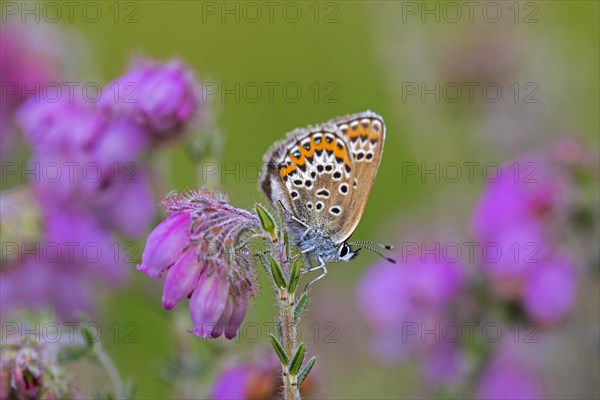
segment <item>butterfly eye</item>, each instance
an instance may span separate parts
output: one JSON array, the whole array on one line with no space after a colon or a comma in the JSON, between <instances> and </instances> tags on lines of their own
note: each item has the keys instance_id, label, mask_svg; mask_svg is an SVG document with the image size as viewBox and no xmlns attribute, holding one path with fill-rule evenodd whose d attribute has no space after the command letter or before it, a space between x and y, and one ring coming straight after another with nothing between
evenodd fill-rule
<instances>
[{"instance_id":1,"label":"butterfly eye","mask_svg":"<svg viewBox=\"0 0 600 400\"><path fill-rule=\"evenodd\" d=\"M340 257L345 257L349 252L349 247L345 244L343 244L340 249Z\"/></svg>"}]
</instances>

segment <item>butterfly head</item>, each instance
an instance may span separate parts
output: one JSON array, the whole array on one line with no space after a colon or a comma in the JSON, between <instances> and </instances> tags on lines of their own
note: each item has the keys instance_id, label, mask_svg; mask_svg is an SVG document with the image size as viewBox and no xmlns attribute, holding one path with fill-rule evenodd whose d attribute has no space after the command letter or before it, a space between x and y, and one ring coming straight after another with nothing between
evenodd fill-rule
<instances>
[{"instance_id":1,"label":"butterfly head","mask_svg":"<svg viewBox=\"0 0 600 400\"><path fill-rule=\"evenodd\" d=\"M360 250L360 248L356 249L358 250L353 251L348 243L344 242L339 246L338 251L338 260L343 261L349 261L355 258L358 254Z\"/></svg>"}]
</instances>

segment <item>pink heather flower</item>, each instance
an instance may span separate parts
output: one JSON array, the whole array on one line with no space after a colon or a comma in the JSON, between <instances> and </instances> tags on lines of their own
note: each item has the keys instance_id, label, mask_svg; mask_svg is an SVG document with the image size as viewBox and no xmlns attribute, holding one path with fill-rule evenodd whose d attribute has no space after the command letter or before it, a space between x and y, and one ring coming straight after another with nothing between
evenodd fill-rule
<instances>
[{"instance_id":1,"label":"pink heather flower","mask_svg":"<svg viewBox=\"0 0 600 400\"><path fill-rule=\"evenodd\" d=\"M413 328L420 332L423 325L432 328L437 324L443 324L446 319L442 317L457 297L464 284L464 273L461 265L446 260L438 253L438 257L423 257L419 255L407 258L403 255L399 255L395 258L405 262L395 265L384 262L377 263L366 272L357 289L357 304L373 333L372 347L374 351L381 360L387 362L394 362L402 359L415 350L424 348L420 334L412 335L406 333Z\"/></svg>"},{"instance_id":2,"label":"pink heather flower","mask_svg":"<svg viewBox=\"0 0 600 400\"><path fill-rule=\"evenodd\" d=\"M35 152L43 153L70 152L88 147L93 139L99 136L107 121L105 117L84 101L77 98L70 102L68 98L62 98L56 102L38 101L31 99L19 108L17 119L26 140Z\"/></svg>"},{"instance_id":3,"label":"pink heather flower","mask_svg":"<svg viewBox=\"0 0 600 400\"><path fill-rule=\"evenodd\" d=\"M171 215L155 228L148 238L138 270L158 279L167 270L162 302L165 309L170 309L189 296L190 315L194 328L190 332L202 337L217 338L224 333L226 338L231 339L235 336L245 316L248 301L255 289L255 274L253 261L246 246L243 242L248 233L259 232L260 223L254 215L229 205L225 196L221 194L213 194L203 190L199 190L181 195L172 194L163 201L163 205Z\"/></svg>"},{"instance_id":4,"label":"pink heather flower","mask_svg":"<svg viewBox=\"0 0 600 400\"><path fill-rule=\"evenodd\" d=\"M488 364L485 368L482 376L477 386L474 398L485 400L520 400L541 399L545 397L537 372L539 365L535 365L540 355L531 353L532 350L540 350L536 348L527 348L525 344L517 344L508 339L500 342Z\"/></svg>"},{"instance_id":5,"label":"pink heather flower","mask_svg":"<svg viewBox=\"0 0 600 400\"><path fill-rule=\"evenodd\" d=\"M197 261L198 254L193 251L180 252L179 259L169 269L166 277L162 303L164 308L168 310L172 309L175 305L190 295L193 291L200 277L203 265Z\"/></svg>"},{"instance_id":6,"label":"pink heather flower","mask_svg":"<svg viewBox=\"0 0 600 400\"><path fill-rule=\"evenodd\" d=\"M100 107L112 113L131 116L150 132L155 142L160 143L183 134L198 112L200 104L199 99L200 88L194 75L182 62L175 60L162 64L148 60L136 60L129 71L107 86L117 90L118 97L110 96L103 97L99 103Z\"/></svg>"},{"instance_id":7,"label":"pink heather flower","mask_svg":"<svg viewBox=\"0 0 600 400\"><path fill-rule=\"evenodd\" d=\"M125 277L127 270L125 266L123 257L115 257L115 246L118 242L114 236L108 231L91 215L84 213L80 214L56 209L46 211L44 216L45 220L44 240L47 244L44 248L49 249L55 246L60 249L57 253L61 258L54 258L50 250L42 251L42 261L58 265L65 265L76 264L81 268L88 267L90 271L113 283L121 282Z\"/></svg>"},{"instance_id":8,"label":"pink heather flower","mask_svg":"<svg viewBox=\"0 0 600 400\"><path fill-rule=\"evenodd\" d=\"M467 358L461 349L459 343L452 343L442 339L439 343L434 343L424 351L424 362L423 369L424 383L428 386L433 386L440 387L462 381L467 370Z\"/></svg>"},{"instance_id":9,"label":"pink heather flower","mask_svg":"<svg viewBox=\"0 0 600 400\"><path fill-rule=\"evenodd\" d=\"M575 267L571 261L563 257L559 257L547 261L543 267L535 274L531 276L525 289L523 301L525 309L531 317L539 323L544 324L552 324L557 322L564 318L574 307L576 294L576 274Z\"/></svg>"},{"instance_id":10,"label":"pink heather flower","mask_svg":"<svg viewBox=\"0 0 600 400\"><path fill-rule=\"evenodd\" d=\"M260 385L260 387L266 386L269 390L276 385L276 374L266 374L263 376L262 374L253 373L251 366L245 365L241 365L232 367L222 372L213 385L212 394L212 400L223 400L238 399L240 400L252 398L268 398L273 394L269 392L259 397L250 397L248 392L255 380L259 380L263 381L268 385Z\"/></svg>"},{"instance_id":11,"label":"pink heather flower","mask_svg":"<svg viewBox=\"0 0 600 400\"><path fill-rule=\"evenodd\" d=\"M42 387L42 381L44 372L40 361L38 358L38 353L33 349L29 347L21 348L16 355L15 364L12 371L11 382L12 388L16 390L17 393L25 397L30 398L35 398Z\"/></svg>"},{"instance_id":12,"label":"pink heather flower","mask_svg":"<svg viewBox=\"0 0 600 400\"><path fill-rule=\"evenodd\" d=\"M519 300L529 315L540 323L553 323L565 316L572 308L576 290L575 273L573 263L554 260L560 251L558 245L552 238L557 236L552 226L565 219L569 182L547 159L540 157L529 157L504 166L500 180L488 184L474 211L471 223L473 233L482 245L494 244L482 258L482 265L492 283L492 290L499 298L507 300Z\"/></svg>"},{"instance_id":13,"label":"pink heather flower","mask_svg":"<svg viewBox=\"0 0 600 400\"><path fill-rule=\"evenodd\" d=\"M58 354L64 344L46 340L45 335L38 335L35 340L25 338L24 330L30 332L36 328L27 325L24 321L12 323L18 326L20 331L3 337L0 352L0 399L71 399L75 398L76 389L72 384L70 377L66 375L57 361ZM73 342L73 346L79 346Z\"/></svg>"},{"instance_id":14,"label":"pink heather flower","mask_svg":"<svg viewBox=\"0 0 600 400\"><path fill-rule=\"evenodd\" d=\"M63 207L95 215L105 225L135 238L145 232L154 214L154 203L151 195L152 191L147 170L140 165L139 161L148 144L149 139L146 131L130 119L123 117L110 118L79 100L53 103L30 101L20 108L19 119L24 135L33 148L33 154L29 169L36 172L31 180L40 203L44 206Z\"/></svg>"},{"instance_id":15,"label":"pink heather flower","mask_svg":"<svg viewBox=\"0 0 600 400\"><path fill-rule=\"evenodd\" d=\"M555 213L564 209L567 184L563 176L544 158L531 156L502 166L500 175L497 180L488 182L485 189L474 210L471 222L472 231L479 240L493 240L498 232L517 223L528 221L538 221L551 213Z\"/></svg>"},{"instance_id":16,"label":"pink heather flower","mask_svg":"<svg viewBox=\"0 0 600 400\"><path fill-rule=\"evenodd\" d=\"M211 274L205 273L197 283L197 287L194 291L190 300L190 310L191 318L195 328L192 332L201 337L210 337L214 338L219 337L222 332L217 326L222 319L229 320L232 312L231 302L229 295L229 284L226 279L222 276L221 271L217 270Z\"/></svg>"},{"instance_id":17,"label":"pink heather flower","mask_svg":"<svg viewBox=\"0 0 600 400\"><path fill-rule=\"evenodd\" d=\"M15 266L1 273L0 286L0 312L4 315L8 315L12 312L23 308L34 309L49 307L54 311L60 320L69 321L77 320L83 314L89 314L94 310L91 301L98 281L94 281L95 276L87 267L76 264L65 265L56 263L50 263L43 261L27 260L21 265Z\"/></svg>"},{"instance_id":18,"label":"pink heather flower","mask_svg":"<svg viewBox=\"0 0 600 400\"><path fill-rule=\"evenodd\" d=\"M155 204L150 175L147 168L132 165L116 172L122 177L114 184L108 184L106 190L99 194L89 206L93 206L92 212L100 218L105 218L106 225L132 237L139 237L147 231L155 213Z\"/></svg>"},{"instance_id":19,"label":"pink heather flower","mask_svg":"<svg viewBox=\"0 0 600 400\"><path fill-rule=\"evenodd\" d=\"M211 396L212 400L234 400L273 399L280 398L282 391L280 373L281 375L281 367L276 358L266 355L257 355L254 360L240 364L227 367L221 372L213 384ZM315 376L315 368L302 384L300 390L301 395L309 397L314 392Z\"/></svg>"},{"instance_id":20,"label":"pink heather flower","mask_svg":"<svg viewBox=\"0 0 600 400\"><path fill-rule=\"evenodd\" d=\"M231 303L233 308L229 320L225 322L224 327L224 334L227 339L232 339L236 336L245 316L248 304L249 299L241 294L238 298L234 299Z\"/></svg>"},{"instance_id":21,"label":"pink heather flower","mask_svg":"<svg viewBox=\"0 0 600 400\"><path fill-rule=\"evenodd\" d=\"M487 368L484 376L477 390L476 398L484 400L519 400L542 399L543 397L541 385L536 376L526 369L519 365L511 365L503 364L501 365L493 365Z\"/></svg>"},{"instance_id":22,"label":"pink heather flower","mask_svg":"<svg viewBox=\"0 0 600 400\"><path fill-rule=\"evenodd\" d=\"M387 262L379 262L369 269L365 274L359 285L357 293L358 304L364 316L375 327L390 324L395 324L399 321L410 321L421 315L446 308L458 294L464 283L464 274L461 265L440 258L436 260L413 257L400 264L391 264ZM396 259L402 259L403 255L398 255Z\"/></svg>"},{"instance_id":23,"label":"pink heather flower","mask_svg":"<svg viewBox=\"0 0 600 400\"><path fill-rule=\"evenodd\" d=\"M162 277L162 272L175 263L181 255L191 239L192 217L190 213L184 212L176 212L160 223L150 234L147 240L142 256L142 263L138 265L138 269L146 274L156 278Z\"/></svg>"},{"instance_id":24,"label":"pink heather flower","mask_svg":"<svg viewBox=\"0 0 600 400\"><path fill-rule=\"evenodd\" d=\"M116 164L122 168L128 163L133 163L138 160L143 151L147 148L148 142L147 132L130 118L122 117L118 117L109 121L95 139L92 152L94 158L105 170Z\"/></svg>"},{"instance_id":25,"label":"pink heather flower","mask_svg":"<svg viewBox=\"0 0 600 400\"><path fill-rule=\"evenodd\" d=\"M44 86L51 82L55 83L61 80L60 75L63 68L62 62L66 57L66 46L63 40L62 33L52 24L37 23L35 24L21 23L15 18L5 17L0 28L0 82L2 89L2 101L0 107L0 153L7 154L13 139L16 109L27 99L33 97L39 99Z\"/></svg>"},{"instance_id":26,"label":"pink heather flower","mask_svg":"<svg viewBox=\"0 0 600 400\"><path fill-rule=\"evenodd\" d=\"M119 242L95 220L93 216L54 209L44 211L44 225L40 241L30 243L24 242L12 265L0 271L0 312L7 313L25 306L34 309L49 305L61 319L70 320L94 310L92 300L100 288L100 283L110 283L113 287L126 279L127 271Z\"/></svg>"},{"instance_id":27,"label":"pink heather flower","mask_svg":"<svg viewBox=\"0 0 600 400\"><path fill-rule=\"evenodd\" d=\"M506 227L498 232L492 241L482 243L480 247L482 258L482 265L493 284L492 290L499 298L508 299L520 298L529 276L545 263L545 259L550 250L550 245L543 226L539 221L531 220L523 220Z\"/></svg>"}]
</instances>

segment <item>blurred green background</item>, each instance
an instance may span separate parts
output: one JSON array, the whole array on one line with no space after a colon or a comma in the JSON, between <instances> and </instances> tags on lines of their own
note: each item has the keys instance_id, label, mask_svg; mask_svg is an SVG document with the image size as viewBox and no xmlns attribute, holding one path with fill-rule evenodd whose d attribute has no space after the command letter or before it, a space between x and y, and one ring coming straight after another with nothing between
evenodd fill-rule
<instances>
[{"instance_id":1,"label":"blurred green background","mask_svg":"<svg viewBox=\"0 0 600 400\"><path fill-rule=\"evenodd\" d=\"M296 127L322 122L336 116L371 109L384 116L388 131L384 157L370 199L355 237L393 243L422 224L465 234L469 213L484 182L479 174L473 183L465 179L453 183L402 177L403 162L427 163L504 161L562 134L574 134L598 149L599 135L599 2L569 1L502 3L502 16L497 23L485 20L480 2L470 19L464 6L456 23L453 9L440 9L445 3L379 1L297 2L284 14L285 1L274 8L272 21L262 1L250 9L245 2L143 1L118 3L119 16L114 15L115 2L101 2L103 17L93 24L77 13L72 25L86 37L100 83L108 82L123 73L133 56L141 55L159 59L181 58L206 82L241 88L239 101L219 91L208 97L225 137L222 161L227 168L238 168L239 174L228 174L221 182L236 206L247 208L264 199L257 189L256 175L242 173L243 165L259 163L271 144ZM351 264L332 265L328 277L314 286L312 302L304 322L309 351L319 355L319 398L395 398L417 396L417 373L409 366L392 368L379 365L369 357L367 332L355 306L354 287L366 268L378 259L372 254L364 254ZM137 382L138 398L160 398L170 394L169 384L159 378L162 364L177 352L174 338L176 313L187 314L186 306L171 313L160 308L160 283L132 270L132 280L128 288L115 292L107 302L102 318L107 347L123 376ZM505 92L498 103L485 102L477 90L475 100L445 101L406 95L407 84L459 82L497 82ZM172 190L199 186L196 168L182 147L171 150L168 160ZM215 351L234 356L253 349L248 339L221 345L207 344L189 335L183 338L200 357ZM274 310L271 289L265 285L244 322L261 324L272 320ZM127 322L137 323L136 344L112 339L111 326L117 322L122 335ZM337 323L336 343L323 343L325 322ZM290 83L303 90L296 103L285 97L281 87ZM537 103L524 103L526 82L535 82ZM265 82L276 82L273 101L269 100ZM515 82L522 91L515 103L510 86ZM258 101L254 100L253 82L264 89ZM312 323L319 322L320 340L313 339ZM252 23L257 5L263 15ZM297 9L303 13L297 22L291 22ZM218 366L207 366L209 374L215 375ZM221 15L225 7L240 13ZM426 6L438 13L421 15ZM561 388L550 388L561 397Z\"/></svg>"}]
</instances>

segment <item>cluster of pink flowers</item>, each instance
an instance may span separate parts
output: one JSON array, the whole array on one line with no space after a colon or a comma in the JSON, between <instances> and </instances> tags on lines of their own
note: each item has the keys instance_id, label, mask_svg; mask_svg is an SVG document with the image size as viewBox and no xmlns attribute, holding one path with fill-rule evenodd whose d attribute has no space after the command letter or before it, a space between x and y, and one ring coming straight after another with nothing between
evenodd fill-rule
<instances>
[{"instance_id":1,"label":"cluster of pink flowers","mask_svg":"<svg viewBox=\"0 0 600 400\"><path fill-rule=\"evenodd\" d=\"M34 243L14 243L22 252L7 262L3 261L0 300L3 313L21 306L35 307L49 303L63 318L72 318L91 309L91 287L96 276L114 283L122 281L128 272L125 254L131 253L131 244L123 243L121 237L138 238L147 231L155 213L150 157L167 144L182 137L192 126L200 110L200 86L193 73L182 62L175 60L164 63L147 60L136 60L124 75L106 86L99 101L93 102L76 93L52 101L45 96L28 96L10 104L11 112L5 112L3 103L3 122L20 127L25 143L31 148L31 159L17 175L23 177L36 201L40 232ZM3 86L13 83L18 87L32 87L55 77L53 64L43 62L16 44L13 30L2 27ZM2 192L3 201L10 202L11 192ZM4 75L4 63L10 75ZM127 98L114 93L128 93ZM15 66L24 65L24 70Z\"/></svg>"},{"instance_id":2,"label":"cluster of pink flowers","mask_svg":"<svg viewBox=\"0 0 600 400\"><path fill-rule=\"evenodd\" d=\"M424 341L422 333L423 329L431 330L447 320L449 312L465 285L466 279L464 267L458 262L450 262L433 253L429 254L420 253L409 256L398 254L396 260L404 260L399 264L391 264L385 261L378 262L366 272L357 289L357 304L372 331L371 337L373 350L380 360L389 363L406 360L410 355L418 355L423 361L424 373L432 385L441 385L459 377L462 372L464 361L457 345L435 335L426 336Z\"/></svg>"},{"instance_id":3,"label":"cluster of pink flowers","mask_svg":"<svg viewBox=\"0 0 600 400\"><path fill-rule=\"evenodd\" d=\"M256 289L254 263L248 248L244 243L245 237L260 230L260 223L257 217L246 211L230 206L224 194L213 194L202 189L181 195L171 195L164 200L163 205L171 215L158 225L149 236L138 269L150 276L160 278L163 272L167 271L162 302L164 308L170 310L186 298L190 298L189 310L194 327L190 332L202 337L216 338L224 334L227 339L234 338L245 316L249 299Z\"/></svg>"},{"instance_id":4,"label":"cluster of pink flowers","mask_svg":"<svg viewBox=\"0 0 600 400\"><path fill-rule=\"evenodd\" d=\"M558 322L570 312L574 304L576 289L576 266L557 240L557 232L553 228L565 223L569 201L569 180L543 156L522 158L502 168L502 174L497 181L488 183L474 210L471 225L475 238L482 243L494 243L498 250L492 254L483 254L482 264L486 276L490 279L491 289L503 301L519 300L531 318L542 324L550 324Z\"/></svg>"},{"instance_id":5,"label":"cluster of pink flowers","mask_svg":"<svg viewBox=\"0 0 600 400\"><path fill-rule=\"evenodd\" d=\"M427 387L456 387L464 383L468 373L468 354L472 355L477 343L462 332L463 322L487 320L505 331L515 322L549 329L563 321L573 311L577 290L578 271L576 254L568 252L569 238L565 231L572 229L577 187L569 168L587 169L594 164L581 148L565 141L551 152L525 157L502 166L496 179L487 183L474 209L470 223L471 231L480 251L475 253L473 269L468 270L465 264L450 262L443 252L412 255L401 254L396 258L404 260L398 266L380 262L366 272L357 290L357 303L372 332L373 352L381 362L405 361L408 355L418 355ZM540 354L527 354L526 345L504 337L498 344L480 332L484 353L479 367L482 371L473 388L478 399L540 398L544 395L539 374L542 365L531 361L540 358ZM448 340L444 327L457 326L459 335ZM494 310L504 310L501 314L493 314ZM439 249L432 245L424 248Z\"/></svg>"}]
</instances>

